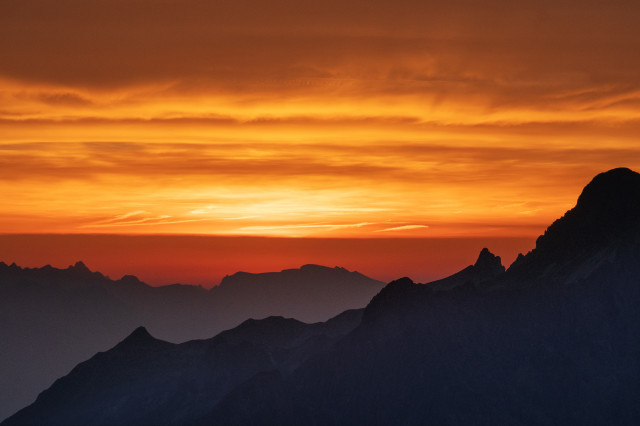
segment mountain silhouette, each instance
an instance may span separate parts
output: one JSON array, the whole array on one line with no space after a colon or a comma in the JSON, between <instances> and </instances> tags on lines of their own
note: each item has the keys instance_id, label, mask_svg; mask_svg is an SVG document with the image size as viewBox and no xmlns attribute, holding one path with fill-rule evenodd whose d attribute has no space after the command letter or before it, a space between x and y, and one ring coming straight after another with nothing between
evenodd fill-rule
<instances>
[{"instance_id":1,"label":"mountain silhouette","mask_svg":"<svg viewBox=\"0 0 640 426\"><path fill-rule=\"evenodd\" d=\"M74 365L100 351L113 346L127 333L141 325L159 339L177 342L208 338L237 325L248 318L264 318L275 314L310 322L323 321L351 308L362 308L382 288L383 283L345 269L306 265L301 268L263 274L238 273L224 279L220 286L209 290L194 286L178 284L152 288L129 274L115 281L79 262L65 269L54 268L48 265L41 268L25 268L0 262L0 336L4 345L0 357L0 420L33 401L41 390L72 369Z\"/></svg>"},{"instance_id":2,"label":"mountain silhouette","mask_svg":"<svg viewBox=\"0 0 640 426\"><path fill-rule=\"evenodd\" d=\"M141 326L111 350L99 353L76 367L66 376L56 381L52 387L40 395L34 404L38 410L23 410L4 422L10 424L152 424L181 423L184 418L196 419L205 416L230 392L262 373L281 375L291 371L310 356L320 353L358 325L363 310L352 310L324 323L306 324L296 320L274 317L261 320L248 320L239 326L210 339L192 341L177 345L155 339Z\"/></svg>"},{"instance_id":3,"label":"mountain silhouette","mask_svg":"<svg viewBox=\"0 0 640 426\"><path fill-rule=\"evenodd\" d=\"M598 175L584 188L575 207L570 210L561 218L555 221L537 241L535 249L525 256L520 256L509 269L508 274L514 281L528 280L542 276L549 280L567 280L570 274L577 275L586 273L616 255L631 254L640 236L640 174L625 168L618 168Z\"/></svg>"},{"instance_id":4,"label":"mountain silhouette","mask_svg":"<svg viewBox=\"0 0 640 426\"><path fill-rule=\"evenodd\" d=\"M456 287L464 285L477 285L489 280L494 279L505 272L505 267L502 265L500 257L493 254L485 247L480 253L476 263L448 277L427 284L434 290L449 290Z\"/></svg>"},{"instance_id":5,"label":"mountain silhouette","mask_svg":"<svg viewBox=\"0 0 640 426\"><path fill-rule=\"evenodd\" d=\"M347 309L364 307L375 293L382 287L383 283L375 281L357 272L352 272L340 267L330 268L324 266L309 264L296 269L288 269L280 272L256 273L239 272L223 278L220 285L211 289L212 296L220 300L224 300L231 307L242 312L251 312L253 317L265 317L275 313L307 322L318 322L334 316ZM274 309L274 306L283 306L287 309Z\"/></svg>"},{"instance_id":6,"label":"mountain silhouette","mask_svg":"<svg viewBox=\"0 0 640 426\"><path fill-rule=\"evenodd\" d=\"M117 345L114 349L121 348L127 348L127 350L146 350L154 346L164 346L167 342L156 339L149 333L145 327L141 326L133 331L130 335Z\"/></svg>"},{"instance_id":7,"label":"mountain silhouette","mask_svg":"<svg viewBox=\"0 0 640 426\"><path fill-rule=\"evenodd\" d=\"M638 202L640 175L627 169L616 169L596 176L581 194L575 207L552 224L537 242L535 248L504 271L498 258L483 249L477 263L444 280L419 285L405 277L387 284L362 311L354 311L335 318L343 328L322 324L305 324L283 318L246 322L211 339L133 351L118 346L81 364L38 397L37 401L6 420L3 424L131 424L372 425L459 424L588 425L640 423L640 249ZM134 342L149 342L145 332L137 330Z\"/></svg>"}]
</instances>

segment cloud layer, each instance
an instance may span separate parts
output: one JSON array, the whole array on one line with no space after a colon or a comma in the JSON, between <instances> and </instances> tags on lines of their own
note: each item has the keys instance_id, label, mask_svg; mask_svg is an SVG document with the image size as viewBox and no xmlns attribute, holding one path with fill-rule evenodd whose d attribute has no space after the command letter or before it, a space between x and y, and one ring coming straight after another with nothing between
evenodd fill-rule
<instances>
[{"instance_id":1,"label":"cloud layer","mask_svg":"<svg viewBox=\"0 0 640 426\"><path fill-rule=\"evenodd\" d=\"M6 1L0 3L0 187L5 201L0 213L0 232L100 232L371 236L534 235L573 203L580 189L594 174L619 165L640 169L637 135L640 130L640 29L636 22L640 7L636 1L436 1L296 1L112 0Z\"/></svg>"}]
</instances>

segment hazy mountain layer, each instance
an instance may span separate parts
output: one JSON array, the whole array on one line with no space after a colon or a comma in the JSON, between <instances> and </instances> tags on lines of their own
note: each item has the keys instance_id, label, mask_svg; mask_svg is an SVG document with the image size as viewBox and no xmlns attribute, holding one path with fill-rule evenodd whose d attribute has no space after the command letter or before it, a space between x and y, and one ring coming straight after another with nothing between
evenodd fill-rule
<instances>
[{"instance_id":1,"label":"hazy mountain layer","mask_svg":"<svg viewBox=\"0 0 640 426\"><path fill-rule=\"evenodd\" d=\"M38 397L36 404L46 407L35 418L23 413L13 417L8 422L44 424L118 424L126 417L133 424L150 424L181 423L185 417L195 419L205 415L234 389L264 373L265 378L287 374L313 354L319 354L342 336L356 327L363 311L352 309L324 323L306 324L296 320L273 317L262 320L248 320L232 330L221 333L213 339L196 340L177 345L154 339L142 326L109 351L100 353L78 366L67 376L57 381L50 390Z\"/></svg>"},{"instance_id":2,"label":"hazy mountain layer","mask_svg":"<svg viewBox=\"0 0 640 426\"><path fill-rule=\"evenodd\" d=\"M0 263L0 336L3 344L0 359L0 420L33 401L39 392L59 377L67 373L79 362L114 345L141 324L159 338L175 342L206 338L237 325L248 318L263 318L270 315L280 315L308 322L323 321L347 309L363 307L383 287L382 283L342 268L330 268L314 265L274 273L258 274L238 273L225 278L220 286L208 291L200 287L184 285L150 287L131 275L114 281L96 272L92 272L81 262L66 269L58 269L47 266L40 268L26 268Z\"/></svg>"}]
</instances>

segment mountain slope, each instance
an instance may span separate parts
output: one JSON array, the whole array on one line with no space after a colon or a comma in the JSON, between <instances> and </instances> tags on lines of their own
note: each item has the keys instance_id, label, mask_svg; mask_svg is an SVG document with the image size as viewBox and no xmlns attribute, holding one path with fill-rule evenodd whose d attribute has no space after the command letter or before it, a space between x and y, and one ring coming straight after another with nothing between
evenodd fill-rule
<instances>
[{"instance_id":1,"label":"mountain slope","mask_svg":"<svg viewBox=\"0 0 640 426\"><path fill-rule=\"evenodd\" d=\"M184 285L150 287L131 275L113 281L97 272L92 272L81 262L62 270L48 266L40 268L22 268L0 262L0 337L4 345L0 358L0 420L34 400L38 393L59 377L69 372L77 363L90 357L100 350L114 346L123 336L142 324L154 335L162 339L177 342L210 337L239 324L247 318L262 318L272 315L294 317L309 322L322 321L348 309L363 307L384 284L357 273L343 269L309 265L301 268L266 274L237 274L226 279L221 287L208 291L200 287Z\"/></svg>"},{"instance_id":2,"label":"mountain slope","mask_svg":"<svg viewBox=\"0 0 640 426\"><path fill-rule=\"evenodd\" d=\"M435 291L428 285L416 285L406 278L389 284L367 305L361 326L333 347L334 351L310 360L293 374L284 387L289 391L279 411L288 413L282 424L510 424L637 424L640 420L640 312L640 251L638 193L640 189L640 175L628 170L615 170L596 177L585 189L576 207L551 226L531 253L523 257L505 273L480 286L456 286L450 291ZM227 419L211 416L212 423Z\"/></svg>"},{"instance_id":3,"label":"mountain slope","mask_svg":"<svg viewBox=\"0 0 640 426\"><path fill-rule=\"evenodd\" d=\"M248 320L234 329L221 333L212 339L191 341L178 345L156 340L142 326L109 351L98 354L74 368L71 373L55 382L53 386L39 396L35 403L6 420L3 424L98 424L160 424L194 422L209 412L232 390L259 375L279 375L292 370L312 354L321 353L325 348L350 331L359 323L362 310L348 311L324 323L306 324L296 320L273 316L263 320Z\"/></svg>"},{"instance_id":4,"label":"mountain slope","mask_svg":"<svg viewBox=\"0 0 640 426\"><path fill-rule=\"evenodd\" d=\"M432 289L437 291L448 290L461 286L468 285L478 285L482 283L496 278L505 272L505 268L501 263L500 257L493 254L485 247L481 252L475 264L468 267L448 277L435 281L429 283L428 286Z\"/></svg>"},{"instance_id":5,"label":"mountain slope","mask_svg":"<svg viewBox=\"0 0 640 426\"><path fill-rule=\"evenodd\" d=\"M541 278L548 280L573 280L568 274L580 273L589 274L591 269L603 262L608 262L607 257L615 257L617 252L624 253L632 253L640 236L640 174L625 168L619 168L598 175L586 186L578 199L576 206L555 222L536 240L536 248L525 256L520 256L509 269L508 276L514 280L527 280Z\"/></svg>"}]
</instances>

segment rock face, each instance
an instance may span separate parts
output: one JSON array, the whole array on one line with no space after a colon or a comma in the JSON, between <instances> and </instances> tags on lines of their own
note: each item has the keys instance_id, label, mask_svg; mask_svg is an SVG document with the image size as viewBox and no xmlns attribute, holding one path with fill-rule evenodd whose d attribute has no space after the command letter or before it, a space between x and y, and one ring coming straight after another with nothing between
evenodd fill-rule
<instances>
[{"instance_id":1,"label":"rock face","mask_svg":"<svg viewBox=\"0 0 640 426\"><path fill-rule=\"evenodd\" d=\"M504 272L498 260L484 249L476 264L442 281L423 285L404 278L388 284L370 302L350 330L331 335L324 331L304 338L310 327L279 318L259 323L247 323L208 342L158 347L129 354L117 347L82 364L41 395L35 403L7 420L5 424L54 424L79 422L85 424L250 424L254 425L499 424L547 425L640 424L640 246L638 204L640 189L639 175L623 168L598 175L585 189L574 209L552 224L534 249ZM137 340L148 341L146 334L139 330Z\"/></svg>"}]
</instances>

